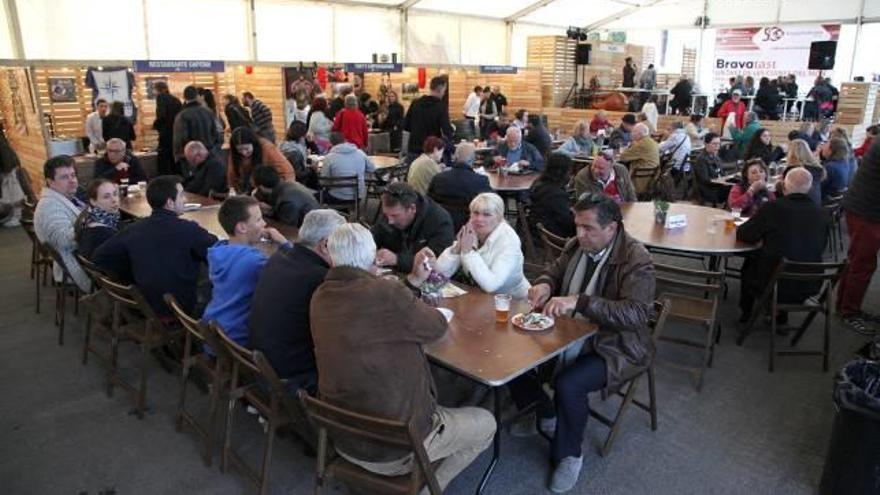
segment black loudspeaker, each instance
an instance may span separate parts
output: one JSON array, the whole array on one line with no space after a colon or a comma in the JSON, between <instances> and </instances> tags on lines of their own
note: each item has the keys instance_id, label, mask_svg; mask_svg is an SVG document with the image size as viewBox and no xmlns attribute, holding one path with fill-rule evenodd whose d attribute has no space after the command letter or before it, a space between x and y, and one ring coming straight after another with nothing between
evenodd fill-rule
<instances>
[{"instance_id":1,"label":"black loudspeaker","mask_svg":"<svg viewBox=\"0 0 880 495\"><path fill-rule=\"evenodd\" d=\"M376 64L377 62L378 64L378 54L376 53L372 53L372 63Z\"/></svg>"},{"instance_id":2,"label":"black loudspeaker","mask_svg":"<svg viewBox=\"0 0 880 495\"><path fill-rule=\"evenodd\" d=\"M397 53L392 53L391 55L392 63L395 64L397 63Z\"/></svg>"},{"instance_id":3,"label":"black loudspeaker","mask_svg":"<svg viewBox=\"0 0 880 495\"><path fill-rule=\"evenodd\" d=\"M589 65L591 56L591 44L576 44L575 59L575 63L579 65Z\"/></svg>"},{"instance_id":4,"label":"black loudspeaker","mask_svg":"<svg viewBox=\"0 0 880 495\"><path fill-rule=\"evenodd\" d=\"M808 68L811 70L833 70L835 63L835 57L837 41L820 41L811 43Z\"/></svg>"}]
</instances>

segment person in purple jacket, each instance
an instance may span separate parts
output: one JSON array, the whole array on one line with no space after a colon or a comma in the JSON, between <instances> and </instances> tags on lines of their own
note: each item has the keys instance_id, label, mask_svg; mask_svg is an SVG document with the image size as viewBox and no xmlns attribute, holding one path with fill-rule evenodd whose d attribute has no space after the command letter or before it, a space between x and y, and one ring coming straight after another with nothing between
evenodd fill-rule
<instances>
[{"instance_id":1,"label":"person in purple jacket","mask_svg":"<svg viewBox=\"0 0 880 495\"><path fill-rule=\"evenodd\" d=\"M267 227L258 202L251 196L235 196L225 199L218 212L218 220L229 238L217 242L207 253L210 280L213 286L212 297L201 319L207 322L216 321L231 340L243 346L248 344L248 320L250 315L251 301L260 273L269 258L256 247L264 237L284 248L291 248L293 244L274 228Z\"/></svg>"}]
</instances>

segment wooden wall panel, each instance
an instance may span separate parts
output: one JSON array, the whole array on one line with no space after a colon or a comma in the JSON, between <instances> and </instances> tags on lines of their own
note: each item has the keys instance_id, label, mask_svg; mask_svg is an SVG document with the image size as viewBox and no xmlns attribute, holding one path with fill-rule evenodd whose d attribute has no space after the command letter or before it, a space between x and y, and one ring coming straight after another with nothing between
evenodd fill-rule
<instances>
[{"instance_id":1,"label":"wooden wall panel","mask_svg":"<svg viewBox=\"0 0 880 495\"><path fill-rule=\"evenodd\" d=\"M222 85L226 87L224 94L234 88L234 93L240 98L243 91L251 91L255 97L260 100L271 109L277 141L281 141L286 132L285 126L284 103L285 99L284 94L283 69L278 66L254 66L252 74L247 74L244 67L240 66L234 67L228 66L225 74L226 80ZM218 80L218 86L222 84Z\"/></svg>"},{"instance_id":2,"label":"wooden wall panel","mask_svg":"<svg viewBox=\"0 0 880 495\"><path fill-rule=\"evenodd\" d=\"M28 69L19 67L0 67L0 115L3 121L6 135L12 147L16 152L25 170L30 174L35 191L38 195L44 184L42 173L43 165L47 158L47 149L38 113L39 109L29 87Z\"/></svg>"}]
</instances>

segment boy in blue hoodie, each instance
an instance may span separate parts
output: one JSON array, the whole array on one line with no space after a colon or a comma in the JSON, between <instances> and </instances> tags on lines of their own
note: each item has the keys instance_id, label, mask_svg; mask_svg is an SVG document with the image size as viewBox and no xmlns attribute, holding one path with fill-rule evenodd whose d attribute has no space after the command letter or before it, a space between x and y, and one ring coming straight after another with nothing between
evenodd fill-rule
<instances>
[{"instance_id":1,"label":"boy in blue hoodie","mask_svg":"<svg viewBox=\"0 0 880 495\"><path fill-rule=\"evenodd\" d=\"M265 238L283 248L291 248L293 244L274 228L266 227L258 202L251 196L236 196L225 199L218 212L219 223L230 238L218 242L208 250L207 255L210 279L213 285L212 297L203 315L203 322L216 321L231 339L242 346L246 346L248 341L248 323L252 298L260 273L269 258L255 246Z\"/></svg>"}]
</instances>

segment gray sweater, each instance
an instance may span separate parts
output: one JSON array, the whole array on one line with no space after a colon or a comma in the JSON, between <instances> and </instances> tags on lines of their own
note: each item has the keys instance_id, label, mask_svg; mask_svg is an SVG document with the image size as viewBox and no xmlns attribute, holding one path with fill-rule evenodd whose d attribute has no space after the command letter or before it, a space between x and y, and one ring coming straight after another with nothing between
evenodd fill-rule
<instances>
[{"instance_id":1,"label":"gray sweater","mask_svg":"<svg viewBox=\"0 0 880 495\"><path fill-rule=\"evenodd\" d=\"M366 191L364 177L366 172L373 172L376 168L367 155L353 144L349 143L341 143L331 148L326 157L321 172L321 177L343 177L358 176L359 197L363 200ZM348 201L355 199L355 190L351 189L333 189L331 193L337 200Z\"/></svg>"},{"instance_id":2,"label":"gray sweater","mask_svg":"<svg viewBox=\"0 0 880 495\"><path fill-rule=\"evenodd\" d=\"M73 254L77 247L75 239L74 224L81 211L70 199L50 188L45 187L36 208L34 218L34 226L37 237L41 242L51 245L61 256L74 281L81 290L88 291L91 286L91 281L79 265ZM61 267L56 264L53 268L54 280L61 282L63 275Z\"/></svg>"}]
</instances>

